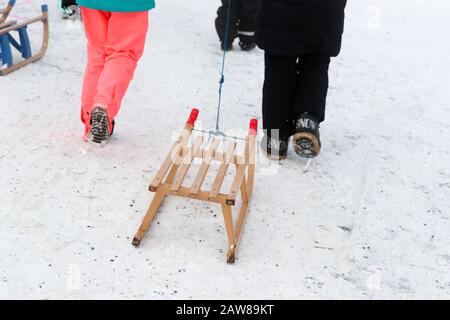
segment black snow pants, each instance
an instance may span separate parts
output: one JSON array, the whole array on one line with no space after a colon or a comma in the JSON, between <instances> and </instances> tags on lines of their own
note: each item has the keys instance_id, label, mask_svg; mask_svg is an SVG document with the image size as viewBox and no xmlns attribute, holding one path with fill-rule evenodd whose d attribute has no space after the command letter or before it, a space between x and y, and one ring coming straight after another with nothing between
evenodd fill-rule
<instances>
[{"instance_id":1,"label":"black snow pants","mask_svg":"<svg viewBox=\"0 0 450 320\"><path fill-rule=\"evenodd\" d=\"M328 72L330 61L330 57L326 55L316 54L306 55L298 57L294 56L282 56L270 55L265 53L265 79L263 91L263 127L268 130L279 129L279 138L288 137L293 134L293 121L302 113L307 112L316 116L322 122L325 117L325 109L328 86Z\"/></svg>"},{"instance_id":2,"label":"black snow pants","mask_svg":"<svg viewBox=\"0 0 450 320\"><path fill-rule=\"evenodd\" d=\"M218 9L215 23L217 32L222 43L224 42L229 1L232 1L231 5L230 24L228 38L229 43L231 43L238 37L250 37L254 38L255 21L258 8L259 0L221 0L223 5Z\"/></svg>"}]
</instances>

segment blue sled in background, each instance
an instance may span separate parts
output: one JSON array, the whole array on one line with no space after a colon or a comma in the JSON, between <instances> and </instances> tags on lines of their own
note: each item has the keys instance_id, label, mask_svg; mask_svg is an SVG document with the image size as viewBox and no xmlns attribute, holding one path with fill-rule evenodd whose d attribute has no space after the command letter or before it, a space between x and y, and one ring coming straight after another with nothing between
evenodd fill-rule
<instances>
[{"instance_id":1,"label":"blue sled in background","mask_svg":"<svg viewBox=\"0 0 450 320\"><path fill-rule=\"evenodd\" d=\"M10 0L6 8L0 10L0 76L6 75L40 59L43 58L48 48L49 36L48 7L47 5L41 5L41 14L37 17L30 19L20 23L14 20L8 20L8 16L15 5L16 0ZM27 30L28 25L41 21L43 24L43 38L40 50L34 54L32 52L31 45ZM13 52L13 48L21 54L22 60L18 62L14 63Z\"/></svg>"}]
</instances>

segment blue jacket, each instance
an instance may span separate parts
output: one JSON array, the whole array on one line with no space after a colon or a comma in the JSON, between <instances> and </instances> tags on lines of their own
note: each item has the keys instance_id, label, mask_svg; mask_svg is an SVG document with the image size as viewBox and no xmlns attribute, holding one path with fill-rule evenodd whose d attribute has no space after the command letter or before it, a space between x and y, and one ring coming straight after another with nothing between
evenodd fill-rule
<instances>
[{"instance_id":1,"label":"blue jacket","mask_svg":"<svg viewBox=\"0 0 450 320\"><path fill-rule=\"evenodd\" d=\"M152 10L155 6L155 0L77 0L77 4L91 9L95 9L100 10L114 12L138 12Z\"/></svg>"}]
</instances>

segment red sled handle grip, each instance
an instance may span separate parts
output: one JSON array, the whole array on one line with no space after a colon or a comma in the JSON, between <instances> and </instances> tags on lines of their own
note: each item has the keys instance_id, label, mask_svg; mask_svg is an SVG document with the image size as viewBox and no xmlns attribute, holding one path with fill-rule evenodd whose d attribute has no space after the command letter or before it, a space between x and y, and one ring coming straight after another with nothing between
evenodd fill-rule
<instances>
[{"instance_id":1,"label":"red sled handle grip","mask_svg":"<svg viewBox=\"0 0 450 320\"><path fill-rule=\"evenodd\" d=\"M256 119L251 119L249 127L249 135L255 135L257 134L258 124L258 120Z\"/></svg>"},{"instance_id":2,"label":"red sled handle grip","mask_svg":"<svg viewBox=\"0 0 450 320\"><path fill-rule=\"evenodd\" d=\"M198 118L199 110L195 108L194 107L191 111L191 112L186 124L192 126L194 126L197 119Z\"/></svg>"}]
</instances>

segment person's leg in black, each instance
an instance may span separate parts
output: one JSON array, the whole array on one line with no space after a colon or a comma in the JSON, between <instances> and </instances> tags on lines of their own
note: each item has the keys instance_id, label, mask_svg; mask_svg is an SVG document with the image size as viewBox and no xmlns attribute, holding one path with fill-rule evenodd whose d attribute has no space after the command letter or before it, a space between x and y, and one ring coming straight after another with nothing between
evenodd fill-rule
<instances>
[{"instance_id":1,"label":"person's leg in black","mask_svg":"<svg viewBox=\"0 0 450 320\"><path fill-rule=\"evenodd\" d=\"M239 0L239 21L238 28L239 44L242 50L247 51L254 49L256 47L255 40L255 21L258 8L259 0Z\"/></svg>"},{"instance_id":2,"label":"person's leg in black","mask_svg":"<svg viewBox=\"0 0 450 320\"><path fill-rule=\"evenodd\" d=\"M222 49L225 49L225 36L229 3L231 1L231 7L229 25L228 37L226 47L227 50L232 50L232 43L236 38L238 33L239 11L237 0L226 0L222 0L222 6L218 9L217 13L217 17L215 21L216 30L218 34L222 47Z\"/></svg>"},{"instance_id":3,"label":"person's leg in black","mask_svg":"<svg viewBox=\"0 0 450 320\"><path fill-rule=\"evenodd\" d=\"M325 55L316 54L312 55L306 55L299 58L299 78L295 101L293 108L291 112L294 117L306 112L316 116L320 122L324 121L325 117L326 100L327 96L329 83L328 74L330 61L330 57Z\"/></svg>"},{"instance_id":4,"label":"person's leg in black","mask_svg":"<svg viewBox=\"0 0 450 320\"><path fill-rule=\"evenodd\" d=\"M265 131L265 136L261 143L262 148L270 157L282 159L286 157L290 133L289 117L297 85L297 57L277 56L266 54L265 55L265 78L263 92L263 127Z\"/></svg>"},{"instance_id":5,"label":"person's leg in black","mask_svg":"<svg viewBox=\"0 0 450 320\"><path fill-rule=\"evenodd\" d=\"M325 55L316 54L301 56L299 59L299 77L296 90L295 97L290 116L294 124L294 149L300 156L309 157L314 157L318 155L321 147L319 129L320 122L324 121L325 117L326 100L328 91L328 73L330 61L330 57Z\"/></svg>"}]
</instances>

